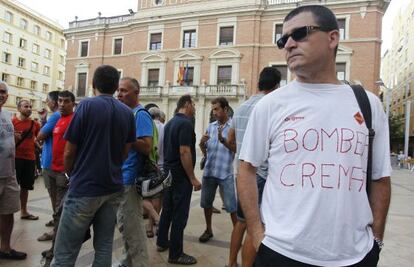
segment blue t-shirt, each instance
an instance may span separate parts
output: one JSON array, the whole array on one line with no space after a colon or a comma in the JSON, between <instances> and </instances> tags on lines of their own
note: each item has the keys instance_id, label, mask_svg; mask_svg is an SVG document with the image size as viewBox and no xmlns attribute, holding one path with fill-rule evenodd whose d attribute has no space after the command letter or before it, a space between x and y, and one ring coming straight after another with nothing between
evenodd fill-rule
<instances>
[{"instance_id":1,"label":"blue t-shirt","mask_svg":"<svg viewBox=\"0 0 414 267\"><path fill-rule=\"evenodd\" d=\"M122 175L121 170L123 159L122 155L124 147L127 143L131 143L135 141L135 131L134 116L130 108L108 95L101 95L96 97L91 98L81 101L64 136L65 139L71 143L77 145L77 153L73 168L70 174L69 196L74 197L92 197L108 195L122 190Z\"/></svg>"},{"instance_id":2,"label":"blue t-shirt","mask_svg":"<svg viewBox=\"0 0 414 267\"><path fill-rule=\"evenodd\" d=\"M130 185L135 183L135 179L139 176L137 175L142 172L143 166L143 159L135 149L131 148L128 154L128 156L122 167L123 181L124 185ZM140 104L131 111L135 114L136 138L153 137L153 123L152 119L149 114L149 113L144 110L139 109L144 109Z\"/></svg>"},{"instance_id":3,"label":"blue t-shirt","mask_svg":"<svg viewBox=\"0 0 414 267\"><path fill-rule=\"evenodd\" d=\"M42 150L41 163L41 167L44 169L51 169L52 155L53 134L53 130L57 122L60 118L61 117L60 112L54 112L49 118L44 126L41 128L40 133L41 133L48 136L44 141L43 147Z\"/></svg>"}]
</instances>

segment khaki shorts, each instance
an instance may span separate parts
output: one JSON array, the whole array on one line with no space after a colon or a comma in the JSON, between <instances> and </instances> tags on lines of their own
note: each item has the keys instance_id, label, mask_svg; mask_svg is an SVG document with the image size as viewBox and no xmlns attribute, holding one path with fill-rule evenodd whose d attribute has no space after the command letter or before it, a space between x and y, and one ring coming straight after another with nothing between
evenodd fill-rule
<instances>
[{"instance_id":1,"label":"khaki shorts","mask_svg":"<svg viewBox=\"0 0 414 267\"><path fill-rule=\"evenodd\" d=\"M15 176L11 176L13 177L0 178L0 215L5 215L12 214L20 210L20 188L18 184Z\"/></svg>"}]
</instances>

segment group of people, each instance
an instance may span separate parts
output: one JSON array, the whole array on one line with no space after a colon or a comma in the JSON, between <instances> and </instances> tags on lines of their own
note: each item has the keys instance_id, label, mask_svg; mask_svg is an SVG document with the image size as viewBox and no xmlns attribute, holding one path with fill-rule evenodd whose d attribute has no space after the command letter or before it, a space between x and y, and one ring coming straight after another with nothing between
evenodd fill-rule
<instances>
[{"instance_id":1,"label":"group of people","mask_svg":"<svg viewBox=\"0 0 414 267\"><path fill-rule=\"evenodd\" d=\"M30 102L19 101L19 117L12 120L2 107L7 99L8 88L4 82L0 83L1 152L0 191L1 239L0 258L24 259L26 254L10 248L10 236L13 225L13 213L21 209L21 219L38 219L27 211L27 190L32 190L33 182L22 178L33 172L33 154L17 152L25 143L36 138L43 143L42 164L45 183L51 198L54 216L53 246L45 255L52 259L51 266L74 266L82 243L90 237L89 228L93 227L94 259L93 266L111 266L114 229L118 225L124 244L124 255L119 266L149 266L146 238L154 236L154 225L158 231L157 248L159 252L169 250L168 263L188 265L198 263L196 258L183 252L183 236L189 215L192 192L201 190L200 204L204 211L206 228L199 238L199 242L208 242L213 236L212 217L215 194L219 187L225 210L230 214L233 226L228 263L230 267L237 266L238 252L242 246L242 266L268 267L345 266L366 267L377 266L380 250L384 246L383 237L391 195L390 176L391 171L388 122L379 99L372 93L367 92L372 118L365 117L350 86L338 80L335 71L335 59L340 37L336 16L325 6L309 5L296 8L285 17L282 36L277 42L278 49L284 49L288 66L297 79L278 90L281 74L273 67L265 67L259 75L258 92L241 105L230 119L228 101L221 96L210 102L215 120L209 124L199 144L204 157L202 181L195 176L196 151L196 137L194 129L195 102L189 94L178 99L175 115L163 126L159 110L147 111L139 103L139 83L133 78L120 78L116 68L106 65L96 68L93 78L94 97L82 100L73 114L74 96L67 91L48 94L48 105L54 113L41 127L30 122ZM171 173L171 185L153 199L142 199L135 187L136 180L145 172L146 160L156 161L165 173ZM143 207L151 219L145 228L143 220ZM372 129L368 130L368 120L372 121ZM112 96L118 90L118 100ZM31 136L25 132L30 127Z\"/></svg>"}]
</instances>

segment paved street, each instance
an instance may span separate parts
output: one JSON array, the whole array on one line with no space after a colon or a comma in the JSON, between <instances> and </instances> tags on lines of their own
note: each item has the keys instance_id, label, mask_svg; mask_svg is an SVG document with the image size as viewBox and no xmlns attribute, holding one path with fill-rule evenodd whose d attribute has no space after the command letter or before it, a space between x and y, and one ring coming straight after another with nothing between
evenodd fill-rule
<instances>
[{"instance_id":1,"label":"paved street","mask_svg":"<svg viewBox=\"0 0 414 267\"><path fill-rule=\"evenodd\" d=\"M392 181L393 193L391 206L385 238L385 247L381 254L380 267L410 267L414 265L414 174L406 170L396 170L393 174ZM203 211L199 206L200 192L195 192L192 199L190 217L185 234L185 251L197 258L199 263L195 266L211 267L224 266L229 252L229 242L231 230L231 224L229 216L223 213L213 215L214 239L206 244L198 243L198 237L204 230L204 224ZM15 214L15 228L12 239L14 248L28 252L28 259L21 262L0 261L1 267L34 267L41 266L41 251L50 247L51 242L37 242L37 237L50 228L46 228L44 224L51 219L51 210L47 192L44 188L42 178L36 181L35 190L30 197L29 210L40 217L40 221L23 221L19 219L19 215ZM147 240L150 256L150 266L160 267L169 266L167 262L168 252L157 253L155 243L155 238ZM77 266L91 266L93 257L92 242L88 241L82 249L78 259ZM116 232L113 255L114 267L120 261L122 243L118 231ZM220 209L221 203L218 197L214 205Z\"/></svg>"}]
</instances>

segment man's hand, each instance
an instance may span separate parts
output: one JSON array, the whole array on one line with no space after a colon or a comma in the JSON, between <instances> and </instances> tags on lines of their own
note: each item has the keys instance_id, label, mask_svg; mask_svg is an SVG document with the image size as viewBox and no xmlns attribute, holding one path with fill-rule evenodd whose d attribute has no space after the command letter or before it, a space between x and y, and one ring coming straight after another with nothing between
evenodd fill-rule
<instances>
[{"instance_id":1,"label":"man's hand","mask_svg":"<svg viewBox=\"0 0 414 267\"><path fill-rule=\"evenodd\" d=\"M20 131L15 131L14 135L15 141L16 142L20 141L22 138L22 132Z\"/></svg>"},{"instance_id":2,"label":"man's hand","mask_svg":"<svg viewBox=\"0 0 414 267\"><path fill-rule=\"evenodd\" d=\"M201 184L199 180L195 177L191 179L191 184L193 185L194 189L194 191L199 191L201 188Z\"/></svg>"},{"instance_id":3,"label":"man's hand","mask_svg":"<svg viewBox=\"0 0 414 267\"><path fill-rule=\"evenodd\" d=\"M208 134L206 132L202 137L200 141L200 145L206 146L205 145L205 144L209 139L210 138Z\"/></svg>"},{"instance_id":4,"label":"man's hand","mask_svg":"<svg viewBox=\"0 0 414 267\"><path fill-rule=\"evenodd\" d=\"M258 201L258 191L256 179L256 168L250 162L240 161L239 174L236 180L237 184L238 194L241 206L244 213L246 219L247 229L248 233L252 239L253 245L257 251L264 237L264 227L261 221L260 216Z\"/></svg>"},{"instance_id":5,"label":"man's hand","mask_svg":"<svg viewBox=\"0 0 414 267\"><path fill-rule=\"evenodd\" d=\"M46 121L47 115L47 110L44 108L42 108L42 109L38 111L39 117L40 115L40 120L42 121Z\"/></svg>"},{"instance_id":6,"label":"man's hand","mask_svg":"<svg viewBox=\"0 0 414 267\"><path fill-rule=\"evenodd\" d=\"M206 151L207 153L206 146L206 142L208 141L209 137L208 133L206 132L202 137L199 144L200 150L201 150L203 155L206 156Z\"/></svg>"}]
</instances>

